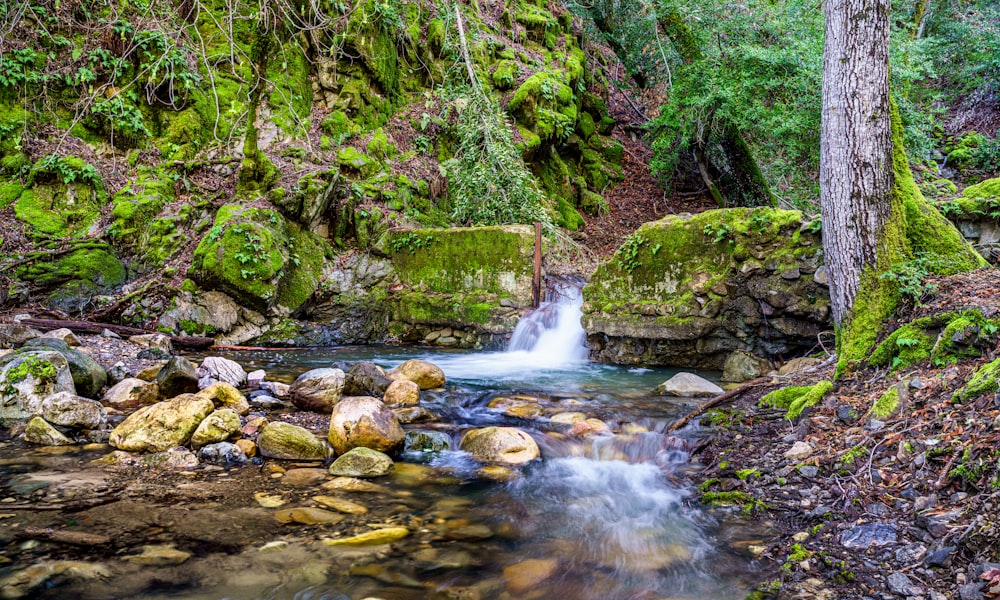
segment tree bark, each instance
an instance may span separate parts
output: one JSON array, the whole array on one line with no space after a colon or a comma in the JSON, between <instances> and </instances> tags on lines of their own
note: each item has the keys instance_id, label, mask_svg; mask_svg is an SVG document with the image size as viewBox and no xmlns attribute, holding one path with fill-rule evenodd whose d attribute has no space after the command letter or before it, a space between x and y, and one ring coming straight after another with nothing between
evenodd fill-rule
<instances>
[{"instance_id":1,"label":"tree bark","mask_svg":"<svg viewBox=\"0 0 1000 600\"><path fill-rule=\"evenodd\" d=\"M820 180L824 251L830 282L831 307L835 324L842 328L849 318L865 272L876 267L879 257L878 242L888 237L885 229L891 224L892 150L888 65L889 0L827 0L822 107Z\"/></svg>"}]
</instances>

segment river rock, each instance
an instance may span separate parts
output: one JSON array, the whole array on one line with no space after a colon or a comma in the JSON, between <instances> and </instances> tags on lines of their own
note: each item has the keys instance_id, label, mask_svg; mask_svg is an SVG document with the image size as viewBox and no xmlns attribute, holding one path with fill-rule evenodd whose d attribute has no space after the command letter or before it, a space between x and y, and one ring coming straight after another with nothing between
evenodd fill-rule
<instances>
[{"instance_id":1,"label":"river rock","mask_svg":"<svg viewBox=\"0 0 1000 600\"><path fill-rule=\"evenodd\" d=\"M514 594L521 594L529 591L554 574L558 566L558 562L553 559L529 559L503 568L503 576L508 591Z\"/></svg>"},{"instance_id":2,"label":"river rock","mask_svg":"<svg viewBox=\"0 0 1000 600\"><path fill-rule=\"evenodd\" d=\"M489 427L467 431L462 438L460 445L461 450L469 452L478 460L486 462L494 462L515 465L524 464L540 457L540 451L535 441L525 432L519 429L510 427Z\"/></svg>"},{"instance_id":3,"label":"river rock","mask_svg":"<svg viewBox=\"0 0 1000 600\"><path fill-rule=\"evenodd\" d=\"M845 531L841 535L840 542L843 547L851 549L855 548L864 550L872 546L880 546L897 543L897 529L891 525L874 523L875 524L862 524Z\"/></svg>"},{"instance_id":4,"label":"river rock","mask_svg":"<svg viewBox=\"0 0 1000 600\"><path fill-rule=\"evenodd\" d=\"M393 469L394 463L388 455L378 451L363 447L354 448L337 458L329 468L330 475L362 478L379 477L387 474Z\"/></svg>"},{"instance_id":5,"label":"river rock","mask_svg":"<svg viewBox=\"0 0 1000 600\"><path fill-rule=\"evenodd\" d=\"M813 367L822 363L822 359L809 357L798 357L790 360L782 365L778 370L779 375L784 376L798 373L806 369Z\"/></svg>"},{"instance_id":6,"label":"river rock","mask_svg":"<svg viewBox=\"0 0 1000 600\"><path fill-rule=\"evenodd\" d=\"M299 507L297 508L282 509L275 511L274 516L280 523L319 524L336 524L346 519L345 515L336 513L322 509L310 507Z\"/></svg>"},{"instance_id":7,"label":"river rock","mask_svg":"<svg viewBox=\"0 0 1000 600\"><path fill-rule=\"evenodd\" d=\"M257 444L251 440L242 438L235 441L234 443L246 457L253 457L257 455Z\"/></svg>"},{"instance_id":8,"label":"river rock","mask_svg":"<svg viewBox=\"0 0 1000 600\"><path fill-rule=\"evenodd\" d=\"M326 507L343 513L360 515L369 513L367 506L342 498L322 495L320 496L313 496L312 500Z\"/></svg>"},{"instance_id":9,"label":"river rock","mask_svg":"<svg viewBox=\"0 0 1000 600\"><path fill-rule=\"evenodd\" d=\"M0 426L7 427L25 422L38 413L43 399L52 394L63 391L75 394L75 388L68 364L64 356L56 351L39 351L22 352L0 357Z\"/></svg>"},{"instance_id":10,"label":"river rock","mask_svg":"<svg viewBox=\"0 0 1000 600\"><path fill-rule=\"evenodd\" d=\"M321 485L323 489L332 491L362 493L374 493L385 494L389 492L386 487L360 479L351 477L336 477L336 478Z\"/></svg>"},{"instance_id":11,"label":"river rock","mask_svg":"<svg viewBox=\"0 0 1000 600\"><path fill-rule=\"evenodd\" d=\"M108 376L104 368L86 353L72 348L62 339L42 336L28 341L23 348L51 350L58 352L66 358L74 383L77 394L90 398L96 398L101 389L107 384Z\"/></svg>"},{"instance_id":12,"label":"river rock","mask_svg":"<svg viewBox=\"0 0 1000 600\"><path fill-rule=\"evenodd\" d=\"M80 429L99 429L107 422L107 415L104 407L99 402L66 392L58 392L45 398L40 405L40 414L48 422L59 426Z\"/></svg>"},{"instance_id":13,"label":"river rock","mask_svg":"<svg viewBox=\"0 0 1000 600\"><path fill-rule=\"evenodd\" d=\"M430 430L413 430L407 432L405 437L404 450L408 452L437 452L446 451L451 449L451 437L447 434L442 432Z\"/></svg>"},{"instance_id":14,"label":"river rock","mask_svg":"<svg viewBox=\"0 0 1000 600\"><path fill-rule=\"evenodd\" d=\"M171 398L180 394L197 392L199 390L197 373L193 364L185 358L180 356L173 356L158 372L155 379L162 397Z\"/></svg>"},{"instance_id":15,"label":"river rock","mask_svg":"<svg viewBox=\"0 0 1000 600\"><path fill-rule=\"evenodd\" d=\"M304 428L284 422L270 422L263 428L257 441L258 449L261 455L270 458L293 460L304 460L325 459L329 452L325 444L316 436Z\"/></svg>"},{"instance_id":16,"label":"river rock","mask_svg":"<svg viewBox=\"0 0 1000 600\"><path fill-rule=\"evenodd\" d=\"M724 392L719 386L701 377L691 373L684 372L680 372L659 385L653 392L660 394L687 398L704 397L714 397L720 395Z\"/></svg>"},{"instance_id":17,"label":"river rock","mask_svg":"<svg viewBox=\"0 0 1000 600\"><path fill-rule=\"evenodd\" d=\"M322 545L333 546L359 546L378 545L390 543L407 537L410 533L408 529L404 527L388 527L367 532L346 538L332 539L326 539L322 540Z\"/></svg>"},{"instance_id":18,"label":"river rock","mask_svg":"<svg viewBox=\"0 0 1000 600\"><path fill-rule=\"evenodd\" d=\"M176 447L165 451L148 454L143 458L143 462L150 467L157 469L181 471L189 470L198 467L199 463L197 456L185 447Z\"/></svg>"},{"instance_id":19,"label":"river rock","mask_svg":"<svg viewBox=\"0 0 1000 600\"><path fill-rule=\"evenodd\" d=\"M206 445L198 451L197 456L202 461L227 465L240 465L248 463L248 456L240 445L228 442L219 442Z\"/></svg>"},{"instance_id":20,"label":"river rock","mask_svg":"<svg viewBox=\"0 0 1000 600\"><path fill-rule=\"evenodd\" d=\"M791 448L784 453L784 457L792 461L800 461L806 459L812 454L813 448L808 442L798 441L793 444Z\"/></svg>"},{"instance_id":21,"label":"river rock","mask_svg":"<svg viewBox=\"0 0 1000 600\"><path fill-rule=\"evenodd\" d=\"M103 400L104 404L116 409L132 408L156 403L159 398L159 390L157 384L136 378L125 378L104 393Z\"/></svg>"},{"instance_id":22,"label":"river rock","mask_svg":"<svg viewBox=\"0 0 1000 600\"><path fill-rule=\"evenodd\" d=\"M41 336L42 332L36 329L21 325L17 323L11 324L0 324L0 348L16 348L21 346L27 341Z\"/></svg>"},{"instance_id":23,"label":"river rock","mask_svg":"<svg viewBox=\"0 0 1000 600\"><path fill-rule=\"evenodd\" d=\"M327 479L327 473L324 469L316 468L295 468L285 471L281 479L283 485L295 487L313 487L319 485Z\"/></svg>"},{"instance_id":24,"label":"river rock","mask_svg":"<svg viewBox=\"0 0 1000 600\"><path fill-rule=\"evenodd\" d=\"M343 395L350 396L367 396L382 397L385 393L392 380L387 377L383 369L371 362L365 361L353 364L346 373Z\"/></svg>"},{"instance_id":25,"label":"river rock","mask_svg":"<svg viewBox=\"0 0 1000 600\"><path fill-rule=\"evenodd\" d=\"M549 419L553 422L562 424L573 425L579 422L586 420L587 418L586 414L581 412L563 412L552 415Z\"/></svg>"},{"instance_id":26,"label":"river rock","mask_svg":"<svg viewBox=\"0 0 1000 600\"><path fill-rule=\"evenodd\" d=\"M417 384L421 390L434 389L444 387L446 380L443 370L431 363L418 359L412 359L406 361L388 372L388 377L394 380L399 379L403 379L411 381Z\"/></svg>"},{"instance_id":27,"label":"river rock","mask_svg":"<svg viewBox=\"0 0 1000 600\"><path fill-rule=\"evenodd\" d=\"M26 442L48 446L56 446L71 445L75 443L74 440L68 437L42 418L37 416L32 418L25 427L24 436Z\"/></svg>"},{"instance_id":28,"label":"river rock","mask_svg":"<svg viewBox=\"0 0 1000 600\"><path fill-rule=\"evenodd\" d=\"M154 333L152 334L143 334L130 336L128 340L133 343L155 351L164 358L173 354L174 350L170 338L162 333Z\"/></svg>"},{"instance_id":29,"label":"river rock","mask_svg":"<svg viewBox=\"0 0 1000 600\"><path fill-rule=\"evenodd\" d=\"M913 583L907 575L901 572L896 572L888 576L887 583L890 591L898 595L907 597L914 596L918 596L924 592L923 587Z\"/></svg>"},{"instance_id":30,"label":"river rock","mask_svg":"<svg viewBox=\"0 0 1000 600\"><path fill-rule=\"evenodd\" d=\"M735 351L728 356L724 364L723 370L722 381L729 382L739 383L757 378L770 371L770 365L767 361L748 353L741 351Z\"/></svg>"},{"instance_id":31,"label":"river rock","mask_svg":"<svg viewBox=\"0 0 1000 600\"><path fill-rule=\"evenodd\" d=\"M223 382L238 387L244 385L247 380L247 374L239 364L232 360L221 357L207 357L202 361L197 370L200 382L204 382L207 384L200 387L207 387L216 382Z\"/></svg>"},{"instance_id":32,"label":"river rock","mask_svg":"<svg viewBox=\"0 0 1000 600\"><path fill-rule=\"evenodd\" d=\"M328 368L309 370L299 376L291 386L289 392L292 403L298 408L328 415L341 398L346 376L342 369Z\"/></svg>"},{"instance_id":33,"label":"river rock","mask_svg":"<svg viewBox=\"0 0 1000 600\"><path fill-rule=\"evenodd\" d=\"M112 431L109 442L113 447L123 450L135 452L161 452L187 443L201 421L214 411L214 405L210 400L191 394L182 394L170 400L141 408L129 416Z\"/></svg>"},{"instance_id":34,"label":"river rock","mask_svg":"<svg viewBox=\"0 0 1000 600\"><path fill-rule=\"evenodd\" d=\"M411 407L397 408L393 409L393 413L400 423L407 424L428 421L432 421L438 418L436 414L424 407L418 406L409 406Z\"/></svg>"},{"instance_id":35,"label":"river rock","mask_svg":"<svg viewBox=\"0 0 1000 600\"><path fill-rule=\"evenodd\" d=\"M420 387L415 383L408 380L394 380L387 388L384 395L383 400L386 405L391 407L412 406L418 404L420 399Z\"/></svg>"},{"instance_id":36,"label":"river rock","mask_svg":"<svg viewBox=\"0 0 1000 600\"><path fill-rule=\"evenodd\" d=\"M196 394L197 396L211 400L217 408L224 408L231 409L239 415L245 415L249 413L250 406L248 401L236 387L229 383L223 382L217 382L203 389Z\"/></svg>"},{"instance_id":37,"label":"river rock","mask_svg":"<svg viewBox=\"0 0 1000 600\"><path fill-rule=\"evenodd\" d=\"M126 556L122 557L122 560L146 566L168 566L181 564L188 560L192 555L191 553L181 550L176 549L173 545L147 545L142 547L140 554Z\"/></svg>"},{"instance_id":38,"label":"river rock","mask_svg":"<svg viewBox=\"0 0 1000 600\"><path fill-rule=\"evenodd\" d=\"M241 431L241 422L238 414L231 409L219 409L208 415L198 426L191 438L191 445L196 449L207 445L226 441L239 435Z\"/></svg>"},{"instance_id":39,"label":"river rock","mask_svg":"<svg viewBox=\"0 0 1000 600\"><path fill-rule=\"evenodd\" d=\"M71 347L76 347L82 345L79 339L69 328L58 328L42 334L40 337L45 338L53 338L61 341Z\"/></svg>"},{"instance_id":40,"label":"river rock","mask_svg":"<svg viewBox=\"0 0 1000 600\"><path fill-rule=\"evenodd\" d=\"M405 438L405 434L394 414L377 397L344 397L334 408L331 416L328 437L330 443L338 454L343 454L354 448L364 447L383 452L393 452L401 446Z\"/></svg>"}]
</instances>

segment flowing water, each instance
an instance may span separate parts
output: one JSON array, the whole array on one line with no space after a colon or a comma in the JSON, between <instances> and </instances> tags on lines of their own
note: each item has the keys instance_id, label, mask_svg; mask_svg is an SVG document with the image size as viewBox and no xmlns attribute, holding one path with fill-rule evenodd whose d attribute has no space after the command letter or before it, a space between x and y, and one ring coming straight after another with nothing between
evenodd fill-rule
<instances>
[{"instance_id":1,"label":"flowing water","mask_svg":"<svg viewBox=\"0 0 1000 600\"><path fill-rule=\"evenodd\" d=\"M3 461L5 503L22 506L25 494L46 507L67 501L66 472L94 494L107 493L112 502L37 516L32 523L60 527L67 522L113 539L103 550L82 544L51 546L19 536L7 520L5 555L10 561L0 588L29 564L50 564L57 572L30 593L36 598L161 598L334 600L372 598L714 599L743 599L755 578L745 558L729 548L733 539L713 516L700 507L682 477L688 465L687 440L664 433L671 420L689 409L691 404L649 395L672 371L613 367L587 363L578 291L572 290L521 320L507 352L478 353L378 347L242 352L229 355L249 368L267 368L269 376L289 379L310 368L367 359L387 367L417 356L441 366L450 380L445 390L422 393L421 405L439 416L435 421L406 426L449 434L455 447L465 429L494 424L520 427L532 434L544 456L518 473L487 477L467 454L455 451L404 454L394 475L374 481L382 487L371 493L336 493L316 487L287 487L264 466L192 469L165 482L163 473L109 475L88 465L101 451L53 454L25 452L17 442L7 442L0 454L22 458ZM341 496L365 505L369 511L336 525L281 525L254 498L253 493L279 497L290 506L309 506L316 495ZM346 549L321 545L319 540L390 525L405 525L413 533L394 545ZM572 436L553 414L575 412L606 421L617 434ZM180 565L133 559L143 544L172 545L194 555ZM512 416L503 409L521 403L539 407L528 419ZM85 561L96 574L80 567L57 566L66 560Z\"/></svg>"}]
</instances>

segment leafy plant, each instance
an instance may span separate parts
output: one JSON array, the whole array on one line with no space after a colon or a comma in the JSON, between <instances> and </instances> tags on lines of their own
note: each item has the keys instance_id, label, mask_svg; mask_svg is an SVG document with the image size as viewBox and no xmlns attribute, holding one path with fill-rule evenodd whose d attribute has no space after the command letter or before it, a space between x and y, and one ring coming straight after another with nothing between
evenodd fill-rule
<instances>
[{"instance_id":1,"label":"leafy plant","mask_svg":"<svg viewBox=\"0 0 1000 600\"><path fill-rule=\"evenodd\" d=\"M430 248L432 243L436 241L435 237L431 235L426 235L422 237L414 233L408 233L393 237L389 244L391 249L395 252L407 251L414 254L417 250Z\"/></svg>"},{"instance_id":2,"label":"leafy plant","mask_svg":"<svg viewBox=\"0 0 1000 600\"><path fill-rule=\"evenodd\" d=\"M641 247L647 240L638 233L634 233L627 237L616 253L616 262L621 268L630 273L642 265L638 257Z\"/></svg>"},{"instance_id":3,"label":"leafy plant","mask_svg":"<svg viewBox=\"0 0 1000 600\"><path fill-rule=\"evenodd\" d=\"M733 233L733 229L730 225L723 223L713 224L709 223L704 226L703 233L710 238L713 243L718 243L728 239L732 242L731 234Z\"/></svg>"},{"instance_id":4,"label":"leafy plant","mask_svg":"<svg viewBox=\"0 0 1000 600\"><path fill-rule=\"evenodd\" d=\"M923 299L937 292L937 284L927 282L927 278L933 273L948 273L953 271L952 261L948 258L926 253L920 253L913 259L896 265L890 270L883 273L880 277L898 285L898 289L902 295L912 300L916 306L920 306Z\"/></svg>"}]
</instances>

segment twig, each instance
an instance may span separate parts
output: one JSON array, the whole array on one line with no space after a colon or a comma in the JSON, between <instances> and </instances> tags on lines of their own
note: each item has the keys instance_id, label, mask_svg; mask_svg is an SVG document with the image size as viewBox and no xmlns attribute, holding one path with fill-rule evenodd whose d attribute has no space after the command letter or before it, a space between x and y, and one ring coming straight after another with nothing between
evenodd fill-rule
<instances>
[{"instance_id":1,"label":"twig","mask_svg":"<svg viewBox=\"0 0 1000 600\"><path fill-rule=\"evenodd\" d=\"M680 419L674 422L666 431L668 433L676 431L684 427L694 418L702 414L711 408L720 405L741 394L753 388L772 385L768 378L759 378L750 381L737 388L724 393L710 400L704 404L698 407Z\"/></svg>"}]
</instances>

